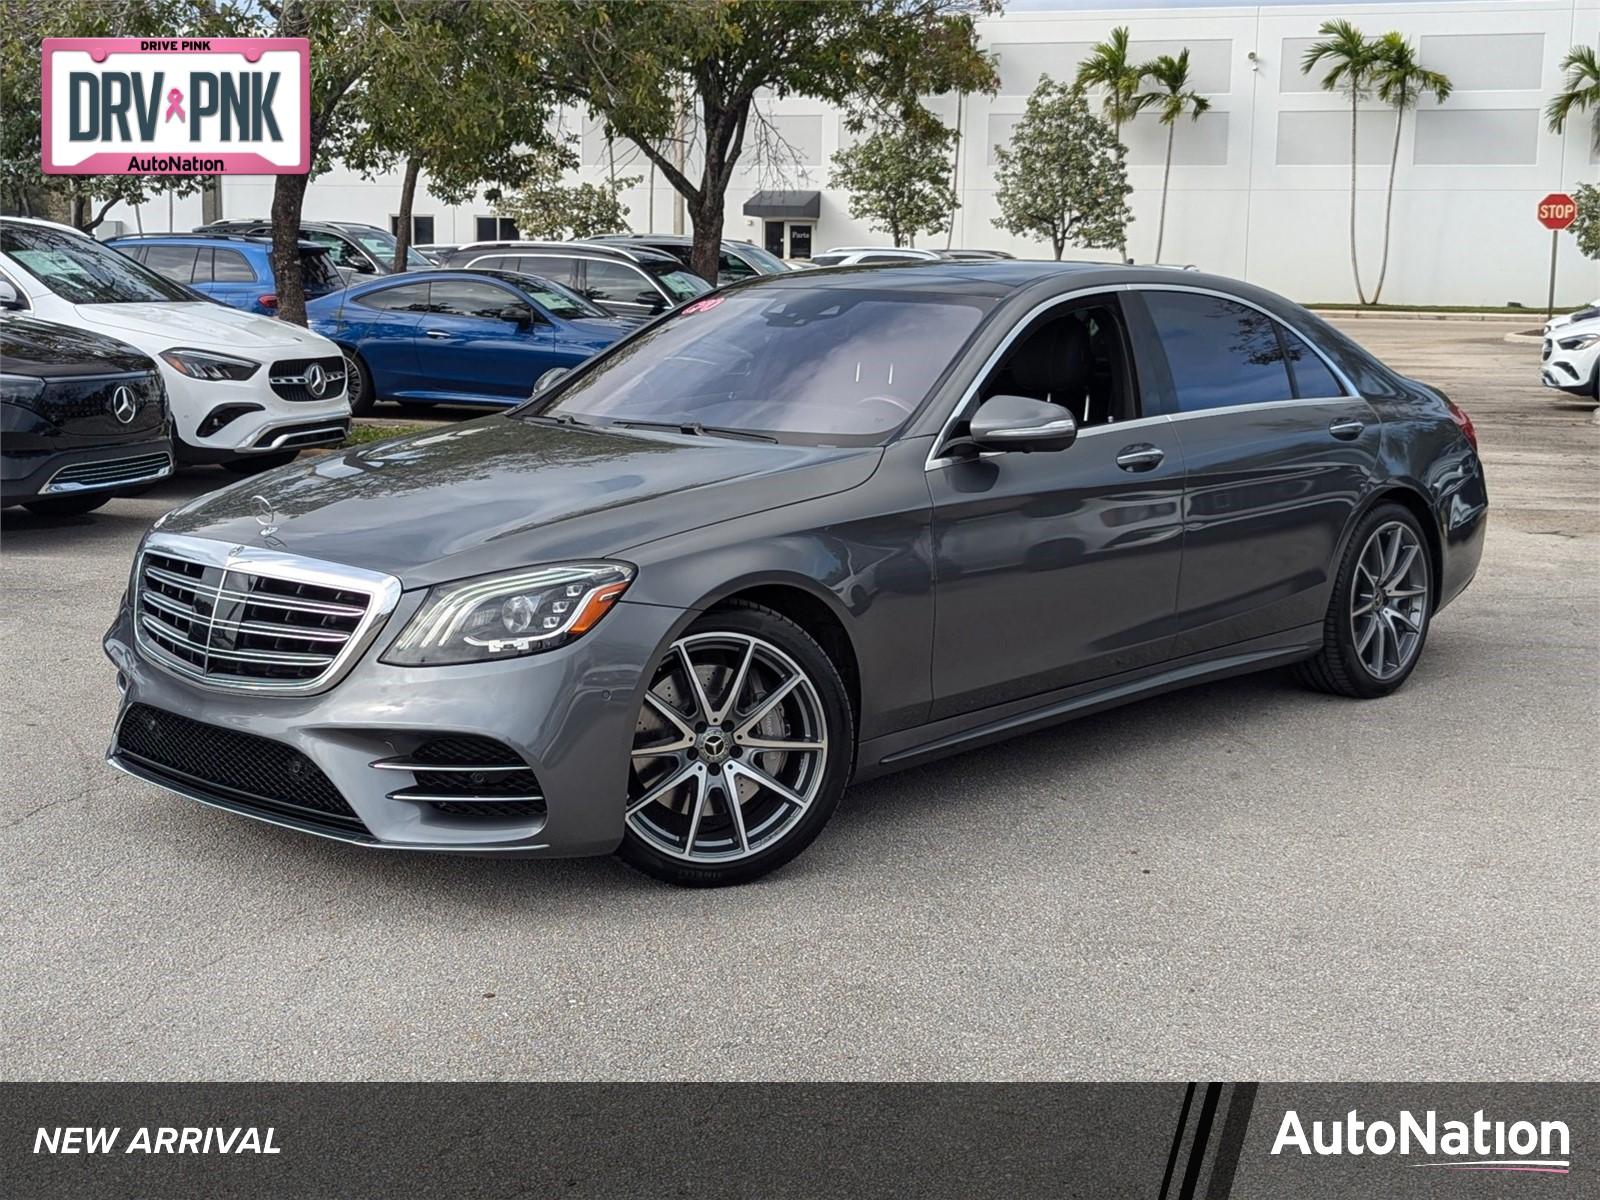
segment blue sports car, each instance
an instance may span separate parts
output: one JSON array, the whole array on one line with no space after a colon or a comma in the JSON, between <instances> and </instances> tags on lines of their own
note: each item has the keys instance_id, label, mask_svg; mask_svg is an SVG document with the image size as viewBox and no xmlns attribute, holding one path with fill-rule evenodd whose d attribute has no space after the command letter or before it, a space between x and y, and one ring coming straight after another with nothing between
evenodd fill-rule
<instances>
[{"instance_id":1,"label":"blue sports car","mask_svg":"<svg viewBox=\"0 0 1600 1200\"><path fill-rule=\"evenodd\" d=\"M540 376L551 369L574 367L638 327L637 323L613 318L570 290L535 275L504 271L441 269L386 276L313 301L306 306L312 329L342 346L350 365L349 388L352 411L368 413L378 400L511 405L527 399Z\"/></svg>"}]
</instances>

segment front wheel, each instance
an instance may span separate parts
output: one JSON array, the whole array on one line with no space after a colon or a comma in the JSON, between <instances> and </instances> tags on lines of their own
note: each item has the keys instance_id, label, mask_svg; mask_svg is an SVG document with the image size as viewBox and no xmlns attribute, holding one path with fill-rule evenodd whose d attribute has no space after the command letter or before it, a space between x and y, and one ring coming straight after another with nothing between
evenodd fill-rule
<instances>
[{"instance_id":1,"label":"front wheel","mask_svg":"<svg viewBox=\"0 0 1600 1200\"><path fill-rule=\"evenodd\" d=\"M834 662L800 626L774 611L753 604L737 603L700 618L672 645L650 679L636 724L625 810L625 834L619 853L629 864L657 878L682 886L720 886L751 881L789 862L814 839L837 806L849 776L855 731L848 697Z\"/></svg>"},{"instance_id":2,"label":"front wheel","mask_svg":"<svg viewBox=\"0 0 1600 1200\"><path fill-rule=\"evenodd\" d=\"M345 354L346 368L347 394L352 414L358 416L369 414L375 407L377 399L371 375L358 352L347 350Z\"/></svg>"},{"instance_id":3,"label":"front wheel","mask_svg":"<svg viewBox=\"0 0 1600 1200\"><path fill-rule=\"evenodd\" d=\"M1390 694L1403 685L1422 654L1431 617L1434 588L1431 559L1425 533L1416 518L1402 506L1384 503L1365 516L1350 540L1336 580L1325 622L1323 647L1317 656L1297 668L1302 682L1318 690L1356 698L1374 698Z\"/></svg>"}]
</instances>

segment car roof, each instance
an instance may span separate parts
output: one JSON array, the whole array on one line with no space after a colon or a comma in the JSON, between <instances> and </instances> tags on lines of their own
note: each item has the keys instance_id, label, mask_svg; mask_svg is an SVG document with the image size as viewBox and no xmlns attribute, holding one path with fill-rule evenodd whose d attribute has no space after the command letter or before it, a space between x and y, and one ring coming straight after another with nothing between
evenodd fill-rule
<instances>
[{"instance_id":1,"label":"car roof","mask_svg":"<svg viewBox=\"0 0 1600 1200\"><path fill-rule=\"evenodd\" d=\"M978 260L920 259L888 263L831 266L757 278L739 283L729 290L832 287L872 290L938 293L959 285L991 295L1006 295L1057 279L1065 287L1114 287L1120 284L1159 284L1178 287L1211 288L1254 300L1264 295L1283 303L1282 298L1237 280L1194 272L1175 272L1169 268L1129 266L1113 262L1010 259Z\"/></svg>"},{"instance_id":2,"label":"car roof","mask_svg":"<svg viewBox=\"0 0 1600 1200\"><path fill-rule=\"evenodd\" d=\"M585 240L566 242L534 240L465 243L458 247L458 252L473 251L487 253L498 251L504 252L535 251L548 255L589 253L595 255L640 263L670 263L675 266L682 266L674 256L645 247L627 247L602 242Z\"/></svg>"},{"instance_id":3,"label":"car roof","mask_svg":"<svg viewBox=\"0 0 1600 1200\"><path fill-rule=\"evenodd\" d=\"M677 234L604 234L583 240L589 243L623 244L638 243L646 246L659 245L692 246L694 241L690 236ZM754 243L746 239L721 238L720 246L736 248L754 247Z\"/></svg>"},{"instance_id":4,"label":"car roof","mask_svg":"<svg viewBox=\"0 0 1600 1200\"><path fill-rule=\"evenodd\" d=\"M271 235L225 232L212 232L119 234L105 239L105 244L128 243L135 242L152 244L167 243L197 243L232 242L270 249L273 243ZM297 244L301 250L326 253L328 248L312 242L301 240Z\"/></svg>"},{"instance_id":5,"label":"car roof","mask_svg":"<svg viewBox=\"0 0 1600 1200\"><path fill-rule=\"evenodd\" d=\"M10 222L35 226L73 234L90 240L94 240L91 235L71 225L45 219L14 215L4 215L0 217L0 222Z\"/></svg>"}]
</instances>

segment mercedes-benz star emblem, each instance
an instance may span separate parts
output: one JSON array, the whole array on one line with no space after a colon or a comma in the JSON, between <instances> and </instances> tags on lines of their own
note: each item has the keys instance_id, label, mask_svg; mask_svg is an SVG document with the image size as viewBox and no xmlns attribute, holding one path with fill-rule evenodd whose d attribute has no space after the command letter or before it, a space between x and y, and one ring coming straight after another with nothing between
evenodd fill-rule
<instances>
[{"instance_id":1,"label":"mercedes-benz star emblem","mask_svg":"<svg viewBox=\"0 0 1600 1200\"><path fill-rule=\"evenodd\" d=\"M138 403L131 389L125 385L117 387L113 393L111 403L111 411L119 422L126 425L132 422L138 413Z\"/></svg>"},{"instance_id":2,"label":"mercedes-benz star emblem","mask_svg":"<svg viewBox=\"0 0 1600 1200\"><path fill-rule=\"evenodd\" d=\"M308 392L315 398L322 398L326 392L327 384L327 377L323 368L318 363L312 363L305 369L304 378Z\"/></svg>"},{"instance_id":3,"label":"mercedes-benz star emblem","mask_svg":"<svg viewBox=\"0 0 1600 1200\"><path fill-rule=\"evenodd\" d=\"M256 520L262 528L262 537L269 537L276 532L276 513L273 504L262 495L258 494L252 497L256 507Z\"/></svg>"}]
</instances>

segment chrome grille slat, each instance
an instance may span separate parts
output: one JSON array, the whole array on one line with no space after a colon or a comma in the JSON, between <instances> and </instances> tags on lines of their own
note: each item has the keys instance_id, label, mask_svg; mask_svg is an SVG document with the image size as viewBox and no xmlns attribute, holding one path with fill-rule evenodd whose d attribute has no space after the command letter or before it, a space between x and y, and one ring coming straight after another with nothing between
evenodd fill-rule
<instances>
[{"instance_id":1,"label":"chrome grille slat","mask_svg":"<svg viewBox=\"0 0 1600 1200\"><path fill-rule=\"evenodd\" d=\"M154 480L171 473L173 459L165 451L127 458L69 465L56 472L42 490L46 493L131 484Z\"/></svg>"},{"instance_id":2,"label":"chrome grille slat","mask_svg":"<svg viewBox=\"0 0 1600 1200\"><path fill-rule=\"evenodd\" d=\"M328 686L398 602L401 586L393 577L253 547L159 533L152 533L135 574L134 628L146 656L165 668L215 687L307 692Z\"/></svg>"}]
</instances>

